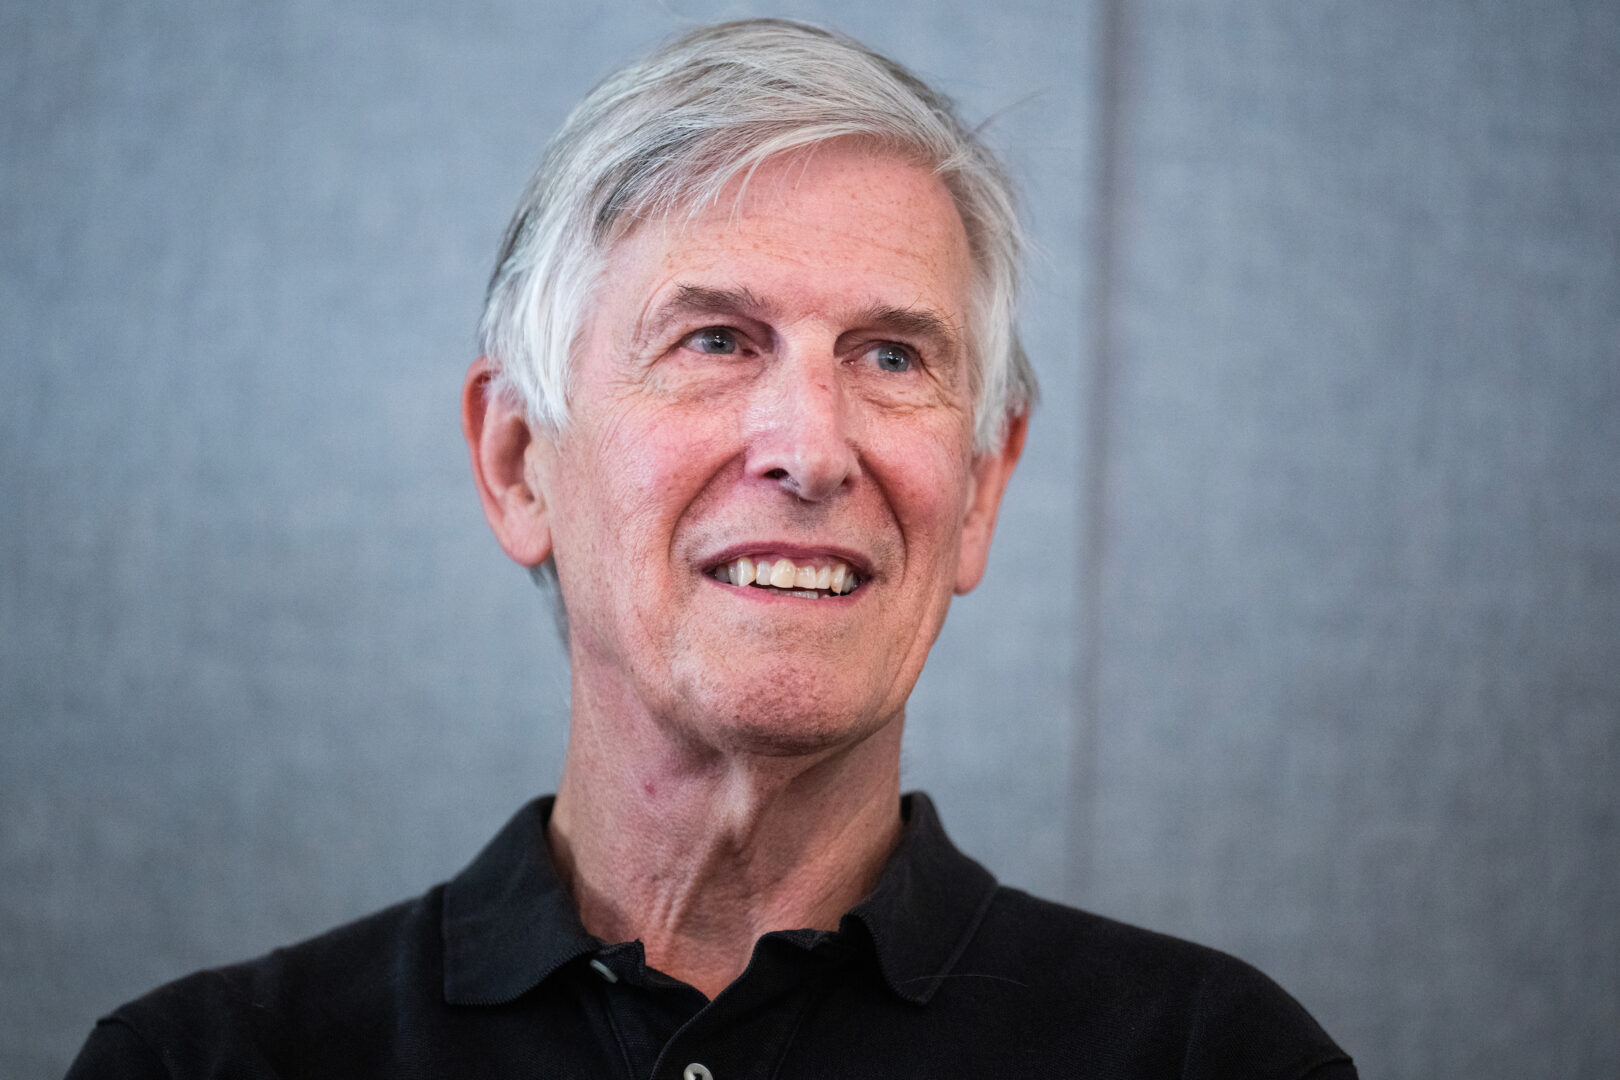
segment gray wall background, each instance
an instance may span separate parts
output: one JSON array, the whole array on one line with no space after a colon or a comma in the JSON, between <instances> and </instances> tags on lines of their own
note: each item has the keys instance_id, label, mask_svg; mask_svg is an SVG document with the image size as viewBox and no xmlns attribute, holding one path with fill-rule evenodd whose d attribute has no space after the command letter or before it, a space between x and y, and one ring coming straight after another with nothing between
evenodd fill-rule
<instances>
[{"instance_id":1,"label":"gray wall background","mask_svg":"<svg viewBox=\"0 0 1620 1080\"><path fill-rule=\"evenodd\" d=\"M1046 391L985 586L958 606L911 706L906 782L933 790L958 841L1006 879L1041 893L1238 952L1290 988L1374 1077L1610 1077L1620 1074L1620 13L1614 2L1100 0L1096 3L655 3L28 3L5 0L0 23L0 1075L58 1076L98 1014L164 979L253 954L412 894L454 872L522 800L553 785L565 736L566 675L541 602L487 536L467 477L455 406L484 275L525 174L568 106L613 65L689 21L756 12L829 20L898 56L984 117L1023 181L1042 256L1035 265L1025 333Z\"/></svg>"}]
</instances>

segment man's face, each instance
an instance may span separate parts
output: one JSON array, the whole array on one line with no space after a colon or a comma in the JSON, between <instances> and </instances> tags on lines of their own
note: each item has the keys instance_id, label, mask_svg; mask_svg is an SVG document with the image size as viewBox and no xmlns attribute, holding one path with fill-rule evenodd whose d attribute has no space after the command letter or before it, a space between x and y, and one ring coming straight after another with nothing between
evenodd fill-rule
<instances>
[{"instance_id":1,"label":"man's face","mask_svg":"<svg viewBox=\"0 0 1620 1080\"><path fill-rule=\"evenodd\" d=\"M967 237L948 192L936 177L902 160L846 144L828 144L809 154L769 161L754 174L739 201L736 186L698 215L640 224L610 251L577 351L569 424L556 440L536 439L527 456L531 483L540 490L569 619L577 707L637 710L697 744L767 753L805 752L851 743L898 719L955 591L971 589L982 572L996 507L1015 453L974 457L966 329L971 271ZM747 564L771 563L775 585L731 583Z\"/></svg>"}]
</instances>

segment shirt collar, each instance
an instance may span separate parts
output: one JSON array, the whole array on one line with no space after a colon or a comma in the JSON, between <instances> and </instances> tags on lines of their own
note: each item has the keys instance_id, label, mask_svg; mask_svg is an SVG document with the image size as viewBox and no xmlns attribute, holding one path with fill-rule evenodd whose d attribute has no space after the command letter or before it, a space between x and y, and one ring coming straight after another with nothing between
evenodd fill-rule
<instances>
[{"instance_id":1,"label":"shirt collar","mask_svg":"<svg viewBox=\"0 0 1620 1080\"><path fill-rule=\"evenodd\" d=\"M528 803L445 889L442 928L444 951L444 995L448 1004L493 1005L515 1000L574 958L593 953L603 944L585 930L551 860L546 831L554 799L548 796ZM919 792L902 797L903 835L872 892L842 919L840 933L852 937L858 925L869 939L885 980L896 995L918 1004L926 1004L972 938L997 886L989 872L953 847L928 797Z\"/></svg>"},{"instance_id":2,"label":"shirt collar","mask_svg":"<svg viewBox=\"0 0 1620 1080\"><path fill-rule=\"evenodd\" d=\"M970 942L998 887L992 874L955 848L945 833L930 799L919 791L901 797L904 832L871 894L842 919L841 931L848 934L852 923L859 923L870 935L884 979L896 994L917 1004L926 1004Z\"/></svg>"},{"instance_id":3,"label":"shirt collar","mask_svg":"<svg viewBox=\"0 0 1620 1080\"><path fill-rule=\"evenodd\" d=\"M512 1001L536 986L569 960L596 950L601 944L583 929L570 895L555 871L545 833L555 797L547 796L527 803L461 873L445 887L442 923L445 1001L458 1005L493 1005Z\"/></svg>"}]
</instances>

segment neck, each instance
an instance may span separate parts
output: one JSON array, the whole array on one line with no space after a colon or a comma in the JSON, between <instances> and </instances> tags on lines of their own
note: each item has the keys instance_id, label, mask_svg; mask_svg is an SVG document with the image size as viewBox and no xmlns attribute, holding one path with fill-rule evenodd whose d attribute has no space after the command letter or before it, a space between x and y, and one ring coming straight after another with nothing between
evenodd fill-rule
<instances>
[{"instance_id":1,"label":"neck","mask_svg":"<svg viewBox=\"0 0 1620 1080\"><path fill-rule=\"evenodd\" d=\"M899 837L899 741L903 718L898 715L871 735L852 743L794 755L735 752L702 745L648 719L602 714L589 708L577 688L569 747L550 827L550 842L559 871L571 890L586 930L605 941L642 940L649 964L712 997L742 973L759 935L774 930L801 928L836 929L841 916L869 892Z\"/></svg>"}]
</instances>

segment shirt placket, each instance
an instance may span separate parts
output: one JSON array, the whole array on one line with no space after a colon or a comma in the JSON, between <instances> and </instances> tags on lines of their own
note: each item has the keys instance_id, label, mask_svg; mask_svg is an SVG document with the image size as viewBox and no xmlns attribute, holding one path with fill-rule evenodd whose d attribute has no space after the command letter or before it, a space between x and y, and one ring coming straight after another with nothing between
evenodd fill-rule
<instances>
[{"instance_id":1,"label":"shirt placket","mask_svg":"<svg viewBox=\"0 0 1620 1080\"><path fill-rule=\"evenodd\" d=\"M734 1080L772 1076L789 1048L805 1012L825 990L834 970L843 964L846 951L817 932L793 932L761 938L748 969L716 999L706 1002L698 991L651 969L632 966L639 957L639 944L616 946L598 955L600 987L625 1057L636 1080ZM659 1034L669 1033L651 1061L648 1054ZM682 1011L696 1004L683 1023L678 1020Z\"/></svg>"}]
</instances>

